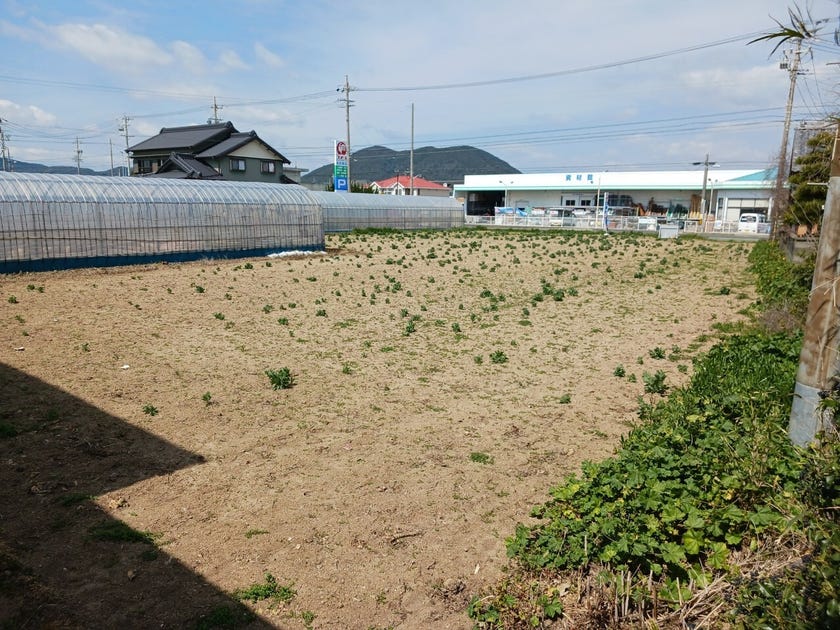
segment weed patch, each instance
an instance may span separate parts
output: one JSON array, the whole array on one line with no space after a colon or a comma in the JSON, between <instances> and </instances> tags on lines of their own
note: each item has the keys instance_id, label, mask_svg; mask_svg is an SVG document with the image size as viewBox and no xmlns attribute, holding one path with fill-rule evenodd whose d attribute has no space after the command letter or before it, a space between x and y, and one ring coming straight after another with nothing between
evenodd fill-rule
<instances>
[{"instance_id":1,"label":"weed patch","mask_svg":"<svg viewBox=\"0 0 840 630\"><path fill-rule=\"evenodd\" d=\"M284 367L276 370L266 370L265 373L268 378L274 390L285 389L291 388L295 382L295 378L288 367Z\"/></svg>"},{"instance_id":2,"label":"weed patch","mask_svg":"<svg viewBox=\"0 0 840 630\"><path fill-rule=\"evenodd\" d=\"M144 544L153 545L160 535L151 532L135 530L121 521L108 521L91 527L88 531L91 538L95 540L114 542L140 543Z\"/></svg>"},{"instance_id":3,"label":"weed patch","mask_svg":"<svg viewBox=\"0 0 840 630\"><path fill-rule=\"evenodd\" d=\"M281 602L288 602L292 600L296 594L293 584L285 585L279 584L274 576L270 573L266 573L264 577L264 582L260 583L255 583L246 588L235 590L232 594L235 598L244 601L257 602L268 599L272 599Z\"/></svg>"}]
</instances>

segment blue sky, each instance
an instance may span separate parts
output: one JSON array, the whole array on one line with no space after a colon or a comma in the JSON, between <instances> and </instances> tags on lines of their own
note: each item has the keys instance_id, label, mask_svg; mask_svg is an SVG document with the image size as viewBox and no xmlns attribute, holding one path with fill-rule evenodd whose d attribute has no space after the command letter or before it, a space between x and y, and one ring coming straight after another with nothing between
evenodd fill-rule
<instances>
[{"instance_id":1,"label":"blue sky","mask_svg":"<svg viewBox=\"0 0 840 630\"><path fill-rule=\"evenodd\" d=\"M525 172L608 170L686 169L707 154L724 168L763 168L773 163L780 144L789 80L771 43L746 43L774 26L773 18L787 21L788 0L518 0L335 1L237 0L107 2L103 0L0 0L0 113L13 160L72 165L78 137L84 166L100 170L122 161L126 138L119 132L122 116L129 116L130 145L154 135L163 127L206 123L215 97L223 120L231 120L240 131L253 130L296 165L310 170L331 161L332 141L345 136L346 124L340 89L348 75L353 103L350 112L352 150L380 144L398 150L410 148L412 103L415 147L469 144L487 150ZM812 0L807 4L814 19L828 18L821 41L803 56L803 72L798 79L793 121L819 119L839 109L840 49L834 42L839 0Z\"/></svg>"}]
</instances>

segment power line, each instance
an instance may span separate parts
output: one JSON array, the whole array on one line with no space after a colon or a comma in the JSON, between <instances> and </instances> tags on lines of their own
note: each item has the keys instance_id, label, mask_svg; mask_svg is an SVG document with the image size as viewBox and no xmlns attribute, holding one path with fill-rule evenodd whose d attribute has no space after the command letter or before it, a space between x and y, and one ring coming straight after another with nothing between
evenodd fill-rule
<instances>
[{"instance_id":1,"label":"power line","mask_svg":"<svg viewBox=\"0 0 840 630\"><path fill-rule=\"evenodd\" d=\"M711 48L755 38L763 32L753 32L703 44L632 58L620 61L592 65L576 68L529 75L523 75L512 77L479 81L419 86L387 87L357 88L358 91L373 92L419 91L478 87L536 80L586 73L600 70L609 69L655 60Z\"/></svg>"}]
</instances>

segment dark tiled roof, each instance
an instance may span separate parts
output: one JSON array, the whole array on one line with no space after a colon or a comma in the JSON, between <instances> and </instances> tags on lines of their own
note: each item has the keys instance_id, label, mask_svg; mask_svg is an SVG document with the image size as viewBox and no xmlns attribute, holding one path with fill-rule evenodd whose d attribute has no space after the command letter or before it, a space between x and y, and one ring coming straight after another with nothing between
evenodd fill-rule
<instances>
[{"instance_id":1,"label":"dark tiled roof","mask_svg":"<svg viewBox=\"0 0 840 630\"><path fill-rule=\"evenodd\" d=\"M252 141L257 135L252 131L247 133L235 133L226 139L218 143L211 146L197 154L196 157L203 158L215 158L224 156Z\"/></svg>"},{"instance_id":2,"label":"dark tiled roof","mask_svg":"<svg viewBox=\"0 0 840 630\"><path fill-rule=\"evenodd\" d=\"M191 153L197 153L226 139L237 132L232 123L228 121L224 123L167 128L162 128L159 134L128 148L128 151L134 152L157 151L175 151Z\"/></svg>"},{"instance_id":3,"label":"dark tiled roof","mask_svg":"<svg viewBox=\"0 0 840 630\"><path fill-rule=\"evenodd\" d=\"M216 170L192 156L188 154L184 154L172 153L163 163L157 172L148 176L157 177L195 179L221 179L221 175Z\"/></svg>"},{"instance_id":4,"label":"dark tiled roof","mask_svg":"<svg viewBox=\"0 0 840 630\"><path fill-rule=\"evenodd\" d=\"M230 137L198 153L196 157L204 159L223 157L254 140L256 140L273 153L285 164L290 164L289 160L257 136L256 132L252 130L246 133L242 132L232 133Z\"/></svg>"}]
</instances>

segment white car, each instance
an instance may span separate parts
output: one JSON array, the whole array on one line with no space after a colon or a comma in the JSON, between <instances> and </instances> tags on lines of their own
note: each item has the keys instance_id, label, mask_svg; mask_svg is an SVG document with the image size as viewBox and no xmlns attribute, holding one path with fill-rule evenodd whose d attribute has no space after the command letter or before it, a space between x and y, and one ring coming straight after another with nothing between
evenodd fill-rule
<instances>
[{"instance_id":1,"label":"white car","mask_svg":"<svg viewBox=\"0 0 840 630\"><path fill-rule=\"evenodd\" d=\"M756 233L764 230L764 226L759 224L765 224L767 220L766 215L759 213L745 213L740 216L738 224L738 232L751 232Z\"/></svg>"}]
</instances>

